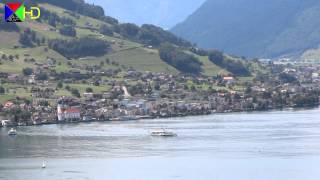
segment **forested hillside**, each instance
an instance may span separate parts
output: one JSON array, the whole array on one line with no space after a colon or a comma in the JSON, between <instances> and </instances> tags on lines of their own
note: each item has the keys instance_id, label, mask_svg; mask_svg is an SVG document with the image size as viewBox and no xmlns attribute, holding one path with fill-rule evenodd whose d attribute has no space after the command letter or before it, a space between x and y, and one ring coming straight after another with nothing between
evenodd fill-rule
<instances>
[{"instance_id":1,"label":"forested hillside","mask_svg":"<svg viewBox=\"0 0 320 180\"><path fill-rule=\"evenodd\" d=\"M258 1L254 0L207 0L198 10L185 21L172 29L174 33L198 44L199 46L207 48L215 48L220 49L228 53L253 57L275 57L283 55L294 55L299 54L309 48L316 47L320 44L320 1L314 0L262 0Z\"/></svg>"}]
</instances>

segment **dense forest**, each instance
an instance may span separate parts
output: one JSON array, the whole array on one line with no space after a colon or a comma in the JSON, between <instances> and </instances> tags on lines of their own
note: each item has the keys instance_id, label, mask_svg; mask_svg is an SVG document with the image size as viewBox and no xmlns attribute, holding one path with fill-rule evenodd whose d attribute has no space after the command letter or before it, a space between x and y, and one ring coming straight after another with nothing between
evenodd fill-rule
<instances>
[{"instance_id":1,"label":"dense forest","mask_svg":"<svg viewBox=\"0 0 320 180\"><path fill-rule=\"evenodd\" d=\"M198 74L202 71L201 67L202 63L194 56L190 54L185 53L184 51L168 43L163 43L159 49L160 56L162 60L171 65L182 72L194 74Z\"/></svg>"},{"instance_id":2,"label":"dense forest","mask_svg":"<svg viewBox=\"0 0 320 180\"><path fill-rule=\"evenodd\" d=\"M54 50L58 52L64 56L68 58L76 58L88 56L99 56L103 55L108 52L108 50L110 46L107 42L102 40L90 37L86 37L84 38L69 40L57 40L59 39L49 41L49 47Z\"/></svg>"},{"instance_id":3,"label":"dense forest","mask_svg":"<svg viewBox=\"0 0 320 180\"><path fill-rule=\"evenodd\" d=\"M120 34L127 38L137 41L141 43L158 47L161 44L167 42L180 46L186 47L190 47L191 43L178 37L167 31L166 31L159 27L153 25L149 25L145 24L140 27L134 24L128 23L123 23L125 24L120 24L115 26L114 29L115 32Z\"/></svg>"},{"instance_id":4,"label":"dense forest","mask_svg":"<svg viewBox=\"0 0 320 180\"><path fill-rule=\"evenodd\" d=\"M41 18L40 18L36 20L40 22L44 21L48 22L48 24L54 27L56 27L58 25L63 25L74 26L76 24L73 20L69 18L63 17L58 16L56 13L52 12L49 11L43 8L39 8L41 9Z\"/></svg>"},{"instance_id":5,"label":"dense forest","mask_svg":"<svg viewBox=\"0 0 320 180\"><path fill-rule=\"evenodd\" d=\"M209 60L215 64L223 68L224 68L235 75L240 76L248 76L250 75L250 71L248 69L242 62L238 60L234 60L224 56L224 54L220 51L215 50L211 50L208 52L209 58Z\"/></svg>"},{"instance_id":6,"label":"dense forest","mask_svg":"<svg viewBox=\"0 0 320 180\"><path fill-rule=\"evenodd\" d=\"M74 27L72 26L64 26L59 29L60 34L67 36L74 37L76 37L76 31Z\"/></svg>"}]
</instances>

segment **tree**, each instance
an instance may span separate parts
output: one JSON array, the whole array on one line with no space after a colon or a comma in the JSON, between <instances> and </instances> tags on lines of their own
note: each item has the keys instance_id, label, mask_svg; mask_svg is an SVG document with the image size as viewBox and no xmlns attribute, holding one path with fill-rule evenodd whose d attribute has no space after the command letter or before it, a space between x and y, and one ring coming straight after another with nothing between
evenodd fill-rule
<instances>
[{"instance_id":1,"label":"tree","mask_svg":"<svg viewBox=\"0 0 320 180\"><path fill-rule=\"evenodd\" d=\"M6 54L2 54L1 59L6 60L7 60L7 55Z\"/></svg>"},{"instance_id":2,"label":"tree","mask_svg":"<svg viewBox=\"0 0 320 180\"><path fill-rule=\"evenodd\" d=\"M28 47L32 47L33 45L32 41L31 40L28 35L29 34L24 33L20 34L19 41L19 43L21 43L23 45Z\"/></svg>"},{"instance_id":3,"label":"tree","mask_svg":"<svg viewBox=\"0 0 320 180\"><path fill-rule=\"evenodd\" d=\"M280 80L284 83L293 83L298 81L296 77L293 75L286 73L281 73L279 76Z\"/></svg>"},{"instance_id":4,"label":"tree","mask_svg":"<svg viewBox=\"0 0 320 180\"><path fill-rule=\"evenodd\" d=\"M103 19L103 17L105 17L103 8L99 6L91 4L85 3L85 1L83 0L70 0L66 1L62 0L37 0L37 2L42 3L48 3L74 12L97 19ZM41 9L41 16L43 11Z\"/></svg>"},{"instance_id":5,"label":"tree","mask_svg":"<svg viewBox=\"0 0 320 180\"><path fill-rule=\"evenodd\" d=\"M191 43L176 36L170 32L168 31L166 31L159 27L153 25L145 24L141 26L138 36L139 41L145 44L151 45L154 46L158 46L163 43L168 42L172 44L173 44L184 47L190 47L191 45Z\"/></svg>"},{"instance_id":6,"label":"tree","mask_svg":"<svg viewBox=\"0 0 320 180\"><path fill-rule=\"evenodd\" d=\"M145 94L145 91L146 89L143 84L140 83L136 83L138 84L129 87L128 90L130 94L134 96L135 95L141 94Z\"/></svg>"},{"instance_id":7,"label":"tree","mask_svg":"<svg viewBox=\"0 0 320 180\"><path fill-rule=\"evenodd\" d=\"M62 87L63 89L63 84L60 80L57 85L57 88L61 89Z\"/></svg>"},{"instance_id":8,"label":"tree","mask_svg":"<svg viewBox=\"0 0 320 180\"><path fill-rule=\"evenodd\" d=\"M39 102L39 105L47 107L48 105L49 107L49 102L47 100L43 100Z\"/></svg>"},{"instance_id":9,"label":"tree","mask_svg":"<svg viewBox=\"0 0 320 180\"><path fill-rule=\"evenodd\" d=\"M24 102L26 105L30 105L31 103L32 102L28 99L25 99Z\"/></svg>"},{"instance_id":10,"label":"tree","mask_svg":"<svg viewBox=\"0 0 320 180\"><path fill-rule=\"evenodd\" d=\"M206 50L201 48L193 47L189 49L191 50L190 51L200 56L208 56L209 54L210 53Z\"/></svg>"},{"instance_id":11,"label":"tree","mask_svg":"<svg viewBox=\"0 0 320 180\"><path fill-rule=\"evenodd\" d=\"M158 91L159 91L161 87L160 88L160 83L156 83L154 86L154 89Z\"/></svg>"},{"instance_id":12,"label":"tree","mask_svg":"<svg viewBox=\"0 0 320 180\"><path fill-rule=\"evenodd\" d=\"M10 54L8 58L9 58L10 61L13 61L14 57L14 56Z\"/></svg>"},{"instance_id":13,"label":"tree","mask_svg":"<svg viewBox=\"0 0 320 180\"><path fill-rule=\"evenodd\" d=\"M113 35L113 30L108 26L104 24L100 26L99 31L100 33L104 35L111 36Z\"/></svg>"},{"instance_id":14,"label":"tree","mask_svg":"<svg viewBox=\"0 0 320 180\"><path fill-rule=\"evenodd\" d=\"M43 36L41 39L41 43L44 44L45 44L46 40ZM47 52L47 51L46 50L46 52Z\"/></svg>"},{"instance_id":15,"label":"tree","mask_svg":"<svg viewBox=\"0 0 320 180\"><path fill-rule=\"evenodd\" d=\"M69 40L63 40L59 39L51 40L49 43L49 48L50 48L58 52L68 58L76 58L88 56L99 56L103 55L109 51L110 45L109 43L103 40L91 37L82 37L84 38Z\"/></svg>"},{"instance_id":16,"label":"tree","mask_svg":"<svg viewBox=\"0 0 320 180\"><path fill-rule=\"evenodd\" d=\"M317 105L319 102L319 96L316 94L312 93L308 93L307 95L298 94L294 96L292 100L294 105L297 107L311 107Z\"/></svg>"},{"instance_id":17,"label":"tree","mask_svg":"<svg viewBox=\"0 0 320 180\"><path fill-rule=\"evenodd\" d=\"M52 17L50 17L48 21L48 24L54 27L56 27L56 20Z\"/></svg>"},{"instance_id":18,"label":"tree","mask_svg":"<svg viewBox=\"0 0 320 180\"><path fill-rule=\"evenodd\" d=\"M32 75L34 71L33 70L32 68L24 68L22 71L25 76L27 76Z\"/></svg>"},{"instance_id":19,"label":"tree","mask_svg":"<svg viewBox=\"0 0 320 180\"><path fill-rule=\"evenodd\" d=\"M74 27L70 26L64 26L62 27L61 27L59 31L60 33L61 34L66 36L75 37L76 35L76 31Z\"/></svg>"},{"instance_id":20,"label":"tree","mask_svg":"<svg viewBox=\"0 0 320 180\"><path fill-rule=\"evenodd\" d=\"M19 40L20 43L25 46L29 47L33 47L35 42L36 43L37 43L37 39L38 39L35 31L31 30L30 28L26 28L20 35ZM38 42L39 44L41 43L39 42Z\"/></svg>"},{"instance_id":21,"label":"tree","mask_svg":"<svg viewBox=\"0 0 320 180\"><path fill-rule=\"evenodd\" d=\"M69 85L65 86L65 88L67 91L71 91L69 90L71 89Z\"/></svg>"},{"instance_id":22,"label":"tree","mask_svg":"<svg viewBox=\"0 0 320 180\"><path fill-rule=\"evenodd\" d=\"M211 50L209 53L209 60L213 63L220 67L225 69L232 73L232 74L240 76L246 76L250 75L250 73L247 67L239 60L231 59L227 57L224 56L223 53L217 50Z\"/></svg>"},{"instance_id":23,"label":"tree","mask_svg":"<svg viewBox=\"0 0 320 180\"><path fill-rule=\"evenodd\" d=\"M191 87L191 91L196 91L196 88L193 84Z\"/></svg>"},{"instance_id":24,"label":"tree","mask_svg":"<svg viewBox=\"0 0 320 180\"><path fill-rule=\"evenodd\" d=\"M120 34L126 37L131 38L136 38L136 37L138 34L140 29L139 28L137 25L130 23L124 23L122 24L121 24L117 26L116 27L116 31Z\"/></svg>"},{"instance_id":25,"label":"tree","mask_svg":"<svg viewBox=\"0 0 320 180\"><path fill-rule=\"evenodd\" d=\"M0 86L0 94L4 94L5 92L5 91L4 87Z\"/></svg>"},{"instance_id":26,"label":"tree","mask_svg":"<svg viewBox=\"0 0 320 180\"><path fill-rule=\"evenodd\" d=\"M78 89L71 89L71 94L76 97L80 98L81 97L80 93Z\"/></svg>"},{"instance_id":27,"label":"tree","mask_svg":"<svg viewBox=\"0 0 320 180\"><path fill-rule=\"evenodd\" d=\"M202 63L194 56L186 53L182 50L168 43L164 43L163 45L162 43L159 49L160 58L166 62L167 63L179 70L185 73L198 74L202 71L202 66L201 68Z\"/></svg>"},{"instance_id":28,"label":"tree","mask_svg":"<svg viewBox=\"0 0 320 180\"><path fill-rule=\"evenodd\" d=\"M93 91L93 89L89 87L87 88L86 89L87 94L88 93L92 93Z\"/></svg>"},{"instance_id":29,"label":"tree","mask_svg":"<svg viewBox=\"0 0 320 180\"><path fill-rule=\"evenodd\" d=\"M209 53L209 60L213 62L215 64L219 66L223 64L224 60L224 56L222 52L217 50L211 50Z\"/></svg>"},{"instance_id":30,"label":"tree","mask_svg":"<svg viewBox=\"0 0 320 180\"><path fill-rule=\"evenodd\" d=\"M100 86L100 84L99 80L97 80L94 82L94 86Z\"/></svg>"},{"instance_id":31,"label":"tree","mask_svg":"<svg viewBox=\"0 0 320 180\"><path fill-rule=\"evenodd\" d=\"M184 86L184 90L189 90L189 87L186 83Z\"/></svg>"},{"instance_id":32,"label":"tree","mask_svg":"<svg viewBox=\"0 0 320 180\"><path fill-rule=\"evenodd\" d=\"M37 80L44 80L42 81L47 80L48 80L48 76L47 73L43 72L42 72L36 75L36 77Z\"/></svg>"},{"instance_id":33,"label":"tree","mask_svg":"<svg viewBox=\"0 0 320 180\"><path fill-rule=\"evenodd\" d=\"M103 16L102 15L101 20L109 24L116 25L119 23L118 20L112 17L108 16Z\"/></svg>"}]
</instances>

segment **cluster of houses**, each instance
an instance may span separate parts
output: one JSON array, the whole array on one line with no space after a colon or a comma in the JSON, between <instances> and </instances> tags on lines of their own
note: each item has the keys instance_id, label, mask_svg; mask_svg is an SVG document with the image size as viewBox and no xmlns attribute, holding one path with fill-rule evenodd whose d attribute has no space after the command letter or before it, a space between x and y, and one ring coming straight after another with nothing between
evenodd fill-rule
<instances>
[{"instance_id":1,"label":"cluster of houses","mask_svg":"<svg viewBox=\"0 0 320 180\"><path fill-rule=\"evenodd\" d=\"M3 115L0 126L21 125L34 125L56 123L100 121L134 120L144 118L170 117L208 114L220 112L227 112L261 110L319 104L320 84L320 66L297 66L287 65L265 78L256 76L254 80L246 83L241 82L237 77L226 74L213 77L185 75L181 74L175 75L166 73L146 72L140 72L130 69L122 73L122 78L102 80L101 76L115 77L119 76L120 71L116 69L105 70L95 66L71 65L73 69L68 72L56 74L55 78L61 78L65 83L70 80L80 83L94 74L97 79L89 79L96 86L108 85L112 88L102 92L84 92L80 98L70 97L55 97L56 85L53 80L43 81L37 81L34 73L28 77L28 83L35 85L31 89L32 101L20 100L8 101L3 104L1 111ZM16 74L0 74L0 76L5 76L9 82L15 83L27 80L23 76ZM55 66L54 60L46 62ZM86 69L85 73L78 69Z\"/></svg>"}]
</instances>

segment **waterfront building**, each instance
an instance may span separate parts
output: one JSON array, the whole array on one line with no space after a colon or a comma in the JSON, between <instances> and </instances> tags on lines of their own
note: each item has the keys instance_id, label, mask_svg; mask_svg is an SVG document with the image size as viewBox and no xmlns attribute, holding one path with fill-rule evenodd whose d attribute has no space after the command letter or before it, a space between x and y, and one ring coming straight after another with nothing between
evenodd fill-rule
<instances>
[{"instance_id":1,"label":"waterfront building","mask_svg":"<svg viewBox=\"0 0 320 180\"><path fill-rule=\"evenodd\" d=\"M57 112L58 120L59 122L70 121L75 121L80 120L81 116L80 115L80 109L76 107L69 107L65 105L61 104L58 104L57 108Z\"/></svg>"},{"instance_id":2,"label":"waterfront building","mask_svg":"<svg viewBox=\"0 0 320 180\"><path fill-rule=\"evenodd\" d=\"M5 109L9 109L14 106L14 103L10 101L8 101L4 104L3 108Z\"/></svg>"},{"instance_id":3,"label":"waterfront building","mask_svg":"<svg viewBox=\"0 0 320 180\"><path fill-rule=\"evenodd\" d=\"M8 126L12 125L13 123L9 120L1 120L1 126L5 127Z\"/></svg>"}]
</instances>

